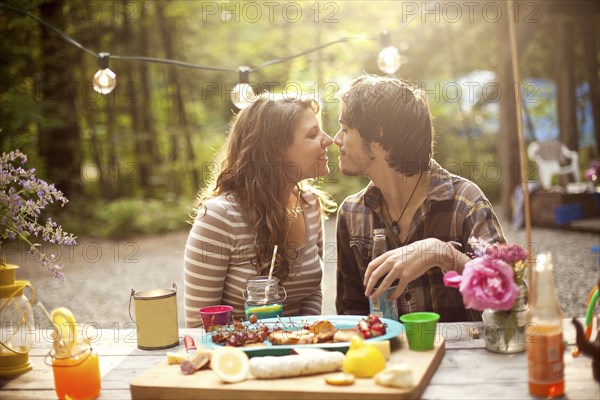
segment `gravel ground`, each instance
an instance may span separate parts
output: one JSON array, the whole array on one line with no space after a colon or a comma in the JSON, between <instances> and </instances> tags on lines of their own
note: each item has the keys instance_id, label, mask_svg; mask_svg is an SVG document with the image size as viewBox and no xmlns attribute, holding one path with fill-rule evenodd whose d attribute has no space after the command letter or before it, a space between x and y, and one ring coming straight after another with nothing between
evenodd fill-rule
<instances>
[{"instance_id":1,"label":"gravel ground","mask_svg":"<svg viewBox=\"0 0 600 400\"><path fill-rule=\"evenodd\" d=\"M178 232L156 237L150 237L122 240L101 240L80 238L78 247L46 249L50 252L55 252L66 266L64 281L59 281L43 271L23 248L9 246L4 248L4 255L9 261L21 265L17 278L30 280L35 288L35 302L41 302L50 310L61 305L70 308L79 322L106 328L133 328L128 309L131 291L171 287L174 282L179 291L177 295L180 328L184 326L183 315L183 295L182 256L188 232ZM599 234L535 227L532 233L532 241L537 252L551 252L553 256L555 276L560 302L566 317L583 316L588 293L599 277L599 255L591 253L591 247L600 244ZM332 218L326 224L324 299L323 314L335 314L334 302L335 292L335 222ZM508 242L525 243L525 232L513 230L507 220L501 220ZM35 312L36 323L45 326L46 320L36 306Z\"/></svg>"}]
</instances>

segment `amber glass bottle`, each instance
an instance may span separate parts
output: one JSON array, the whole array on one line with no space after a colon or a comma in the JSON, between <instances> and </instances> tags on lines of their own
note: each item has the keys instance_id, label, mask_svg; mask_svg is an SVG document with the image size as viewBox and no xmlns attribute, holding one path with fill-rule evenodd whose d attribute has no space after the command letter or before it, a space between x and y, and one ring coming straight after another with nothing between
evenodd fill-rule
<instances>
[{"instance_id":1,"label":"amber glass bottle","mask_svg":"<svg viewBox=\"0 0 600 400\"><path fill-rule=\"evenodd\" d=\"M564 395L564 367L563 356L564 352L562 320L563 314L558 301L553 275L552 259L550 253L539 255L534 272L531 297L529 304L527 347L529 386L529 391L532 396L549 398Z\"/></svg>"}]
</instances>

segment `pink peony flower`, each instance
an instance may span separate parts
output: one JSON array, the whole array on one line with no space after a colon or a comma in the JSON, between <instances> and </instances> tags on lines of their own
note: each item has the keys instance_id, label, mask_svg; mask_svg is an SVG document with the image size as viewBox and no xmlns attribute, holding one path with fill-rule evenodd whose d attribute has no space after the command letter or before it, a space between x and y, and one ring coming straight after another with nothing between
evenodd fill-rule
<instances>
[{"instance_id":1,"label":"pink peony flower","mask_svg":"<svg viewBox=\"0 0 600 400\"><path fill-rule=\"evenodd\" d=\"M514 272L511 265L499 258L495 259L487 257L478 257L466 263L460 282L459 289L462 295L466 307L481 311L487 308L498 310L510 310L514 304L519 292L519 288L514 281ZM456 277L451 274L448 280L452 286L456 280Z\"/></svg>"},{"instance_id":2,"label":"pink peony flower","mask_svg":"<svg viewBox=\"0 0 600 400\"><path fill-rule=\"evenodd\" d=\"M443 279L444 285L448 287L457 288L459 288L462 280L462 276L460 275L455 271L448 271L448 272L444 274Z\"/></svg>"},{"instance_id":3,"label":"pink peony flower","mask_svg":"<svg viewBox=\"0 0 600 400\"><path fill-rule=\"evenodd\" d=\"M469 243L473 249L474 258L465 264L462 276L454 271L449 271L444 275L443 280L445 286L459 289L462 296L465 307L481 311L487 308L495 310L511 310L520 292L519 285L524 285L523 278L528 254L519 244L510 245L506 243L495 243L491 244L482 239L471 237Z\"/></svg>"}]
</instances>

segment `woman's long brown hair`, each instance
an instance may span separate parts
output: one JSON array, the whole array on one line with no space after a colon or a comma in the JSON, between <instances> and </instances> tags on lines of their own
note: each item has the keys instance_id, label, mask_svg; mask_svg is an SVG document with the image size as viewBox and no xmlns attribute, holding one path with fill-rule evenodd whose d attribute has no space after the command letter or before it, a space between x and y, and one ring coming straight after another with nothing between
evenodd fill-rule
<instances>
[{"instance_id":1,"label":"woman's long brown hair","mask_svg":"<svg viewBox=\"0 0 600 400\"><path fill-rule=\"evenodd\" d=\"M286 174L288 164L285 157L286 149L292 144L294 129L303 112L308 108L317 114L320 106L312 99L295 98L270 99L267 94L262 94L247 108L240 111L231 126L228 138L218 158L220 169L215 171L207 188L199 192L194 207L196 213L201 212L202 204L208 199L225 194L233 195L240 208L243 218L249 225L254 235L254 242L257 258L251 261L256 267L258 275L267 275L274 246L276 243L279 247L273 275L284 281L288 276L296 256L296 249L288 242L288 236L292 213L288 210L287 200L280 197L285 187L293 183ZM322 212L333 212L336 207L335 203L323 192L314 187L307 180L297 184L298 196L308 190L315 193L320 202Z\"/></svg>"}]
</instances>

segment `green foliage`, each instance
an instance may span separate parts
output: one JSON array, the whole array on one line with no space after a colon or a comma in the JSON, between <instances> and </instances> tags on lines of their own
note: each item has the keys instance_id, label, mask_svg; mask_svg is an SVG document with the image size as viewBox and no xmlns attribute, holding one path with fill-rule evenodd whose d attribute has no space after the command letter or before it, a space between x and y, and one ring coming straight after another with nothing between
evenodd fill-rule
<instances>
[{"instance_id":1,"label":"green foliage","mask_svg":"<svg viewBox=\"0 0 600 400\"><path fill-rule=\"evenodd\" d=\"M485 17L482 4L474 4L472 14L464 7L462 17L455 21L447 2L434 2L427 7L435 11L424 13L425 2L371 1L252 2L242 1L108 1L6 0L11 5L40 16L40 5L59 5L58 14L51 21L94 52L107 51L114 55L171 58L190 63L227 68L232 71L211 71L113 59L109 67L117 74L117 89L106 97L91 90L91 77L98 68L97 59L77 50L56 54L70 87L56 87L56 94L45 98L41 90L46 72L42 49L49 42L69 47L60 37L29 17L0 8L0 57L3 66L0 70L0 150L22 149L50 181L57 181L45 162L53 158L44 153L43 143L63 141L62 137L45 137L43 128L60 126L66 115L76 115L79 129L77 140L81 149L80 165L64 165L64 169L75 173L92 164L99 174L88 180L82 171L80 193L66 193L73 203L66 209L75 209L69 221L78 227L68 227L79 234L108 235L147 234L165 229L177 229L186 217L185 206L172 199L190 199L206 184L215 154L223 143L228 126L236 110L228 96L238 78L237 69L241 64L256 68L269 61L345 37L363 38L330 46L308 55L250 73L250 82L258 90L319 96L323 105L323 128L333 136L338 128L339 103L334 95L346 82L364 72L380 74L375 61L381 46L378 35L387 28L406 60L396 75L433 91L429 96L437 133L436 159L450 170L477 182L492 200L497 200L501 183L496 179L490 166L497 162L496 132L486 130L481 122L494 117L483 108L463 113L435 89L435 83L449 82L473 70L497 70L499 45L506 45L507 35L497 22ZM535 15L538 20L532 42L522 56L523 76L553 77L553 19ZM343 176L336 165L337 146L333 145L329 153L333 171L319 184L339 202L366 185L366 178ZM579 58L583 50L580 37L576 35L575 53ZM526 17L538 2L528 2L520 18ZM583 76L584 62L575 65L577 81ZM548 112L549 104L541 104L538 112ZM295 9L301 7L301 16L296 19ZM417 12L411 23L409 11Z\"/></svg>"},{"instance_id":2,"label":"green foliage","mask_svg":"<svg viewBox=\"0 0 600 400\"><path fill-rule=\"evenodd\" d=\"M74 200L75 204L70 204L67 208L66 215L62 215L65 221L65 229L71 229L81 236L85 236L109 238L125 238L144 235L153 235L185 229L188 225L191 200L180 199L171 201L152 199L127 198L105 203L97 202L85 203L83 199Z\"/></svg>"},{"instance_id":3,"label":"green foliage","mask_svg":"<svg viewBox=\"0 0 600 400\"><path fill-rule=\"evenodd\" d=\"M180 201L178 202L167 202L149 199L124 199L110 203L99 212L99 216L102 226L100 231L102 236L109 237L126 237L138 235L158 234L185 228L186 224L187 210L188 203Z\"/></svg>"}]
</instances>

